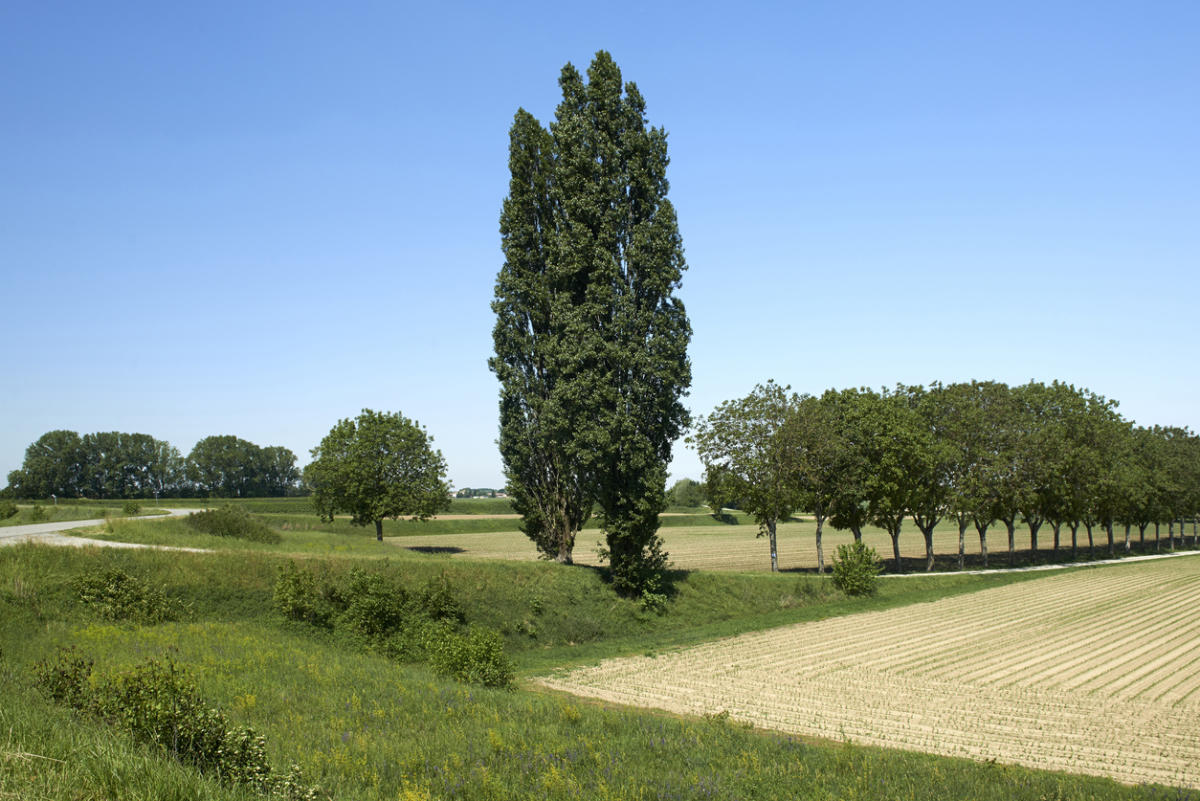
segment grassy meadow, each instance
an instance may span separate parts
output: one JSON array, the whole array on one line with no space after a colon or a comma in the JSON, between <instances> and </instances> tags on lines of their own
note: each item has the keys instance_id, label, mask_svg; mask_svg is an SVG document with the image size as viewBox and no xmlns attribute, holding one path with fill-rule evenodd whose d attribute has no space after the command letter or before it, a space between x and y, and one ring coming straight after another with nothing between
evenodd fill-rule
<instances>
[{"instance_id":1,"label":"grassy meadow","mask_svg":"<svg viewBox=\"0 0 1200 801\"><path fill-rule=\"evenodd\" d=\"M589 565L562 566L531 559L471 559L454 544L467 537L511 537L511 532L470 532L468 521L452 520L460 533L406 534L430 523L388 522L386 542L377 544L372 530L292 512L265 515L283 538L275 545L200 534L179 520L115 520L109 532L84 531L89 536L214 549L214 553L23 546L0 548L0 737L0 798L77 799L236 799L260 797L173 762L160 749L134 741L127 733L53 703L34 684L34 666L69 645L95 660L97 672L116 673L169 654L193 676L204 698L233 722L264 735L270 761L281 770L295 763L325 797L344 799L576 799L811 798L1151 799L1165 797L1163 788L1125 786L1109 780L772 733L740 725L723 716L684 717L589 701L537 688L534 679L560 668L592 664L613 656L663 654L712 640L796 622L837 619L857 612L892 609L1038 579L1034 574L935 576L883 583L873 598L846 598L826 578L803 572L774 574L699 569L671 571L666 609L659 613L613 595L603 570ZM413 589L439 578L447 581L469 622L498 631L519 678L514 689L490 689L442 678L423 665L397 662L342 633L286 619L273 607L273 585L282 568L293 563L334 578L357 568L385 574ZM181 612L176 619L151 625L108 620L80 599L77 580L118 569L157 589ZM765 543L745 518L733 524L679 517L662 531L672 551L690 541L728 538L728 548L765 559Z\"/></svg>"},{"instance_id":2,"label":"grassy meadow","mask_svg":"<svg viewBox=\"0 0 1200 801\"><path fill-rule=\"evenodd\" d=\"M17 514L9 518L0 521L0 527L44 523L128 517L124 511L124 502L114 502L102 503L97 502L89 504L69 504L51 505L17 504ZM164 513L163 509L141 506L135 516L159 515Z\"/></svg>"}]
</instances>

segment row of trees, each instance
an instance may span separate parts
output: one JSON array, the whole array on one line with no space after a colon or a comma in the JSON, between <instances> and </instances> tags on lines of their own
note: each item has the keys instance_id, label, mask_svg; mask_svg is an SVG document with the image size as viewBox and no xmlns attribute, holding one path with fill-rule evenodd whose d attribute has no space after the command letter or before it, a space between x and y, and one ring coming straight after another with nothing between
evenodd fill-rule
<instances>
[{"instance_id":1,"label":"row of trees","mask_svg":"<svg viewBox=\"0 0 1200 801\"><path fill-rule=\"evenodd\" d=\"M610 54L600 51L587 70L587 82L570 63L560 72L561 101L548 131L530 113L519 109L510 132L510 190L503 206L500 223L505 261L496 281L493 369L501 385L499 444L510 496L522 519L522 527L544 556L569 564L576 535L595 508L605 534L614 587L624 596L652 592L665 558L657 532L672 444L689 422L680 398L692 379L686 349L692 332L683 305L675 295L685 264L674 209L668 198L666 132L646 125L644 100L634 83L625 83Z\"/></svg>"},{"instance_id":2,"label":"row of trees","mask_svg":"<svg viewBox=\"0 0 1200 801\"><path fill-rule=\"evenodd\" d=\"M933 528L944 519L954 519L959 531L958 562L962 568L968 528L978 533L983 564L987 563L987 531L1000 524L1007 533L1009 562L1015 562L1017 528L1027 528L1031 553L1037 556L1041 531L1052 530L1055 551L1065 530L1070 532L1072 557L1078 552L1080 532L1086 533L1090 552L1095 553L1095 533L1103 532L1110 556L1118 547L1114 528L1123 529L1122 550L1129 552L1134 529L1144 544L1147 529L1153 525L1156 539L1163 524L1174 548L1176 523L1183 538L1183 519L1194 519L1200 511L1200 438L1183 427L1137 427L1117 413L1117 402L1067 384L1033 382L1013 388L997 381L898 387L893 390L830 390L819 397L796 394L770 381L743 398L725 402L699 422L691 438L706 468L707 492L717 506L734 501L755 517L770 541L772 568L776 570L776 524L797 510L815 515L819 570L825 569L821 540L824 523L852 532L857 540L868 523L885 529L891 537L896 570L902 570L899 542L905 519L911 519L925 538L927 570L934 566Z\"/></svg>"},{"instance_id":3,"label":"row of trees","mask_svg":"<svg viewBox=\"0 0 1200 801\"><path fill-rule=\"evenodd\" d=\"M58 430L46 433L27 448L22 467L8 475L8 492L15 497L46 498L53 496L65 498L127 498L213 496L227 497L280 496L298 491L300 476L293 451L281 446L263 447L231 435L213 436L200 440L186 458L171 444L142 433L100 432L81 435L74 431Z\"/></svg>"}]
</instances>

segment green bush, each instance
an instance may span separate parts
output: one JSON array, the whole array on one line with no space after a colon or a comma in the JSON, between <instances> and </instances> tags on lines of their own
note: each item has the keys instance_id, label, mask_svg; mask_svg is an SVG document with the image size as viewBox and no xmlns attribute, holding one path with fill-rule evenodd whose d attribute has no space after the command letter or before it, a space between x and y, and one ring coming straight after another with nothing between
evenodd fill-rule
<instances>
[{"instance_id":1,"label":"green bush","mask_svg":"<svg viewBox=\"0 0 1200 801\"><path fill-rule=\"evenodd\" d=\"M463 681L491 686L509 686L514 669L503 653L503 642L498 632L473 626L465 635L459 628L466 618L445 575L433 579L419 592L411 594L395 580L382 574L351 567L344 581L338 585L290 562L279 574L273 593L275 607L289 618L349 633L358 642L370 648L377 648L390 658L405 662L429 662L437 672Z\"/></svg>"},{"instance_id":2,"label":"green bush","mask_svg":"<svg viewBox=\"0 0 1200 801\"><path fill-rule=\"evenodd\" d=\"M487 628L473 627L465 635L452 631L444 631L441 637L427 646L430 650L430 663L437 673L465 682L492 687L507 687L512 684L514 673L513 665L504 655L502 640L497 632Z\"/></svg>"},{"instance_id":3,"label":"green bush","mask_svg":"<svg viewBox=\"0 0 1200 801\"><path fill-rule=\"evenodd\" d=\"M262 521L240 508L227 505L218 509L212 509L190 514L185 518L186 524L197 530L215 536L239 538L269 544L277 544L282 541L282 536Z\"/></svg>"},{"instance_id":4,"label":"green bush","mask_svg":"<svg viewBox=\"0 0 1200 801\"><path fill-rule=\"evenodd\" d=\"M0 500L0 520L10 519L18 514L18 508L13 501L5 499L6 500Z\"/></svg>"},{"instance_id":5,"label":"green bush","mask_svg":"<svg viewBox=\"0 0 1200 801\"><path fill-rule=\"evenodd\" d=\"M274 774L267 758L265 740L250 728L231 727L221 712L206 705L191 677L170 658L153 659L126 672L92 678L93 663L73 649L61 649L56 662L42 661L34 667L36 683L53 699L129 732L136 739L165 749L175 760L213 775L225 783L246 785L262 793L289 798L317 798L317 790L301 785L297 768L284 775Z\"/></svg>"},{"instance_id":6,"label":"green bush","mask_svg":"<svg viewBox=\"0 0 1200 801\"><path fill-rule=\"evenodd\" d=\"M882 569L877 553L859 540L847 545L838 545L837 556L833 561L832 570L834 584L848 596L869 596L875 594L878 575Z\"/></svg>"},{"instance_id":7,"label":"green bush","mask_svg":"<svg viewBox=\"0 0 1200 801\"><path fill-rule=\"evenodd\" d=\"M177 619L183 610L182 605L167 598L163 592L150 586L141 580L118 569L112 569L96 576L79 576L72 582L80 600L107 620L127 620L144 624L153 624Z\"/></svg>"},{"instance_id":8,"label":"green bush","mask_svg":"<svg viewBox=\"0 0 1200 801\"><path fill-rule=\"evenodd\" d=\"M300 569L290 561L287 566L282 568L273 588L273 598L276 608L288 618L324 627L331 627L334 616L344 608L340 593L330 581L319 579L312 571Z\"/></svg>"},{"instance_id":9,"label":"green bush","mask_svg":"<svg viewBox=\"0 0 1200 801\"><path fill-rule=\"evenodd\" d=\"M30 511L29 518L31 522L43 522L48 516L44 507L39 504L34 503Z\"/></svg>"},{"instance_id":10,"label":"green bush","mask_svg":"<svg viewBox=\"0 0 1200 801\"><path fill-rule=\"evenodd\" d=\"M375 644L395 632L407 617L408 595L403 588L378 573L369 573L358 568L352 568L342 594L345 601L345 607L337 622L369 643Z\"/></svg>"},{"instance_id":11,"label":"green bush","mask_svg":"<svg viewBox=\"0 0 1200 801\"><path fill-rule=\"evenodd\" d=\"M125 516L135 516L139 514L141 510L141 506L140 503L134 500L128 500L123 505L123 512Z\"/></svg>"}]
</instances>

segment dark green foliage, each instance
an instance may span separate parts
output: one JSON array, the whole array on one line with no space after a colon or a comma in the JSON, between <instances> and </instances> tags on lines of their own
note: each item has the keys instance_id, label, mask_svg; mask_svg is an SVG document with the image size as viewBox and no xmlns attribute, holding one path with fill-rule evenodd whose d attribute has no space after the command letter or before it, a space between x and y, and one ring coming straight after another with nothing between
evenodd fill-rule
<instances>
[{"instance_id":1,"label":"dark green foliage","mask_svg":"<svg viewBox=\"0 0 1200 801\"><path fill-rule=\"evenodd\" d=\"M504 654L503 641L498 633L489 629L472 626L465 635L453 630L446 631L430 648L430 663L437 673L465 682L491 687L509 687L514 677L513 665Z\"/></svg>"},{"instance_id":2,"label":"dark green foliage","mask_svg":"<svg viewBox=\"0 0 1200 801\"><path fill-rule=\"evenodd\" d=\"M15 503L13 501L5 499L6 500L0 500L0 520L3 520L11 518L17 515L19 510Z\"/></svg>"},{"instance_id":3,"label":"dark green foliage","mask_svg":"<svg viewBox=\"0 0 1200 801\"><path fill-rule=\"evenodd\" d=\"M32 507L29 514L29 520L34 523L43 521L48 517L45 509L42 505L35 503Z\"/></svg>"},{"instance_id":4,"label":"dark green foliage","mask_svg":"<svg viewBox=\"0 0 1200 801\"><path fill-rule=\"evenodd\" d=\"M450 507L449 486L446 482L446 464L440 452L432 448L432 439L420 424L398 413L382 413L364 409L358 418L340 420L312 452L313 460L305 469L305 480L313 489L312 504L323 520L332 520L337 512L351 513L353 525L374 524L378 540L382 541L382 521L386 518L410 517L423 520Z\"/></svg>"},{"instance_id":5,"label":"dark green foliage","mask_svg":"<svg viewBox=\"0 0 1200 801\"><path fill-rule=\"evenodd\" d=\"M252 516L242 508L229 505L216 509L212 509L190 514L185 518L185 522L194 529L214 536L238 538L270 544L277 544L282 541L282 536L258 518Z\"/></svg>"},{"instance_id":6,"label":"dark green foliage","mask_svg":"<svg viewBox=\"0 0 1200 801\"><path fill-rule=\"evenodd\" d=\"M318 577L314 571L297 568L294 562L290 562L281 568L273 587L273 601L276 608L288 618L323 627L329 627L334 617L344 606L340 594L331 581Z\"/></svg>"},{"instance_id":7,"label":"dark green foliage","mask_svg":"<svg viewBox=\"0 0 1200 801\"><path fill-rule=\"evenodd\" d=\"M832 574L834 584L848 596L872 596L877 590L878 576L882 569L878 556L874 549L867 546L860 540L848 544L838 545L837 556L833 563Z\"/></svg>"},{"instance_id":8,"label":"dark green foliage","mask_svg":"<svg viewBox=\"0 0 1200 801\"><path fill-rule=\"evenodd\" d=\"M169 599L162 590L152 587L142 580L119 569L109 569L97 575L79 576L72 582L80 601L106 619L151 624L178 619L183 611L182 605Z\"/></svg>"},{"instance_id":9,"label":"dark green foliage","mask_svg":"<svg viewBox=\"0 0 1200 801\"><path fill-rule=\"evenodd\" d=\"M369 643L376 643L397 630L408 615L408 594L404 588L380 573L369 573L359 568L352 568L343 589L338 594L345 604L336 623Z\"/></svg>"},{"instance_id":10,"label":"dark green foliage","mask_svg":"<svg viewBox=\"0 0 1200 801\"><path fill-rule=\"evenodd\" d=\"M445 574L432 578L420 591L410 592L391 576L352 567L341 581L336 582L290 564L281 570L273 590L276 608L289 618L346 632L363 646L378 650L393 659L406 662L430 662L440 673L464 681L502 687L511 683L514 669L503 653L503 641L498 633L474 625L464 634L459 628L467 619Z\"/></svg>"},{"instance_id":11,"label":"dark green foliage","mask_svg":"<svg viewBox=\"0 0 1200 801\"><path fill-rule=\"evenodd\" d=\"M685 265L673 206L668 199L666 131L646 127L644 100L633 83L625 84L609 53L599 51L589 68L587 83L570 63L561 72L562 101L548 132L524 110L518 112L511 131L510 164L512 179L500 222L506 260L496 284L493 370L501 382L500 447L515 507L524 517L524 529L545 555L569 563L575 535L596 502L605 533L613 587L621 594L636 598L666 563L656 531L665 502L666 467L673 443L688 422L680 398L692 380L686 349L692 333L682 303L675 297Z\"/></svg>"},{"instance_id":12,"label":"dark green foliage","mask_svg":"<svg viewBox=\"0 0 1200 801\"><path fill-rule=\"evenodd\" d=\"M205 704L192 678L169 657L150 660L128 671L92 678L93 662L74 649L60 649L57 660L39 662L34 668L36 684L52 699L122 729L140 741L160 747L173 758L230 784L246 785L258 791L280 797L317 798L316 789L301 786L296 771L282 776L273 773L266 754L265 739L248 728L231 727L222 713Z\"/></svg>"},{"instance_id":13,"label":"dark green foliage","mask_svg":"<svg viewBox=\"0 0 1200 801\"><path fill-rule=\"evenodd\" d=\"M125 502L122 507L123 513L127 516L135 516L139 514L141 510L141 505L136 501L131 500Z\"/></svg>"},{"instance_id":14,"label":"dark green foliage","mask_svg":"<svg viewBox=\"0 0 1200 801\"><path fill-rule=\"evenodd\" d=\"M200 493L218 497L282 496L294 489L300 477L294 452L281 446L262 447L232 435L209 436L197 442L187 459L187 476Z\"/></svg>"}]
</instances>

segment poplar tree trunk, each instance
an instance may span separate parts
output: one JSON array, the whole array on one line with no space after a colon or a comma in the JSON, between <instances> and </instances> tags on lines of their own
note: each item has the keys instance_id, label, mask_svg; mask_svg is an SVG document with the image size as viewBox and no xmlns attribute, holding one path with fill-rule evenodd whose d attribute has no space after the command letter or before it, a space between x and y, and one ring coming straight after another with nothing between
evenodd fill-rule
<instances>
[{"instance_id":1,"label":"poplar tree trunk","mask_svg":"<svg viewBox=\"0 0 1200 801\"><path fill-rule=\"evenodd\" d=\"M1168 521L1168 532L1169 550L1175 550L1175 544L1174 521Z\"/></svg>"},{"instance_id":2,"label":"poplar tree trunk","mask_svg":"<svg viewBox=\"0 0 1200 801\"><path fill-rule=\"evenodd\" d=\"M374 521L376 530L377 537L377 541L382 542L383 540L383 536L382 519L378 519Z\"/></svg>"},{"instance_id":3,"label":"poplar tree trunk","mask_svg":"<svg viewBox=\"0 0 1200 801\"><path fill-rule=\"evenodd\" d=\"M1055 559L1057 560L1057 552L1060 547L1060 535L1061 523L1056 521L1053 525L1053 539L1055 555Z\"/></svg>"},{"instance_id":4,"label":"poplar tree trunk","mask_svg":"<svg viewBox=\"0 0 1200 801\"><path fill-rule=\"evenodd\" d=\"M1039 522L1035 524L1031 522L1029 525L1031 541L1031 562L1036 562L1036 559L1038 551L1038 533L1042 524Z\"/></svg>"},{"instance_id":5,"label":"poplar tree trunk","mask_svg":"<svg viewBox=\"0 0 1200 801\"><path fill-rule=\"evenodd\" d=\"M855 542L862 542L862 537L861 526L851 525L851 529L853 536Z\"/></svg>"},{"instance_id":6,"label":"poplar tree trunk","mask_svg":"<svg viewBox=\"0 0 1200 801\"><path fill-rule=\"evenodd\" d=\"M1156 552L1160 550L1160 526L1157 520L1154 524L1155 530L1155 540Z\"/></svg>"},{"instance_id":7,"label":"poplar tree trunk","mask_svg":"<svg viewBox=\"0 0 1200 801\"><path fill-rule=\"evenodd\" d=\"M1131 524L1125 522L1124 527L1124 552L1128 555L1131 551L1131 541L1130 537L1131 531Z\"/></svg>"},{"instance_id":8,"label":"poplar tree trunk","mask_svg":"<svg viewBox=\"0 0 1200 801\"><path fill-rule=\"evenodd\" d=\"M895 531L889 531L892 540L895 564L897 573L903 573L902 562L898 542L900 534L899 526L898 525Z\"/></svg>"},{"instance_id":9,"label":"poplar tree trunk","mask_svg":"<svg viewBox=\"0 0 1200 801\"><path fill-rule=\"evenodd\" d=\"M1095 554L1093 534L1093 524L1090 522L1086 522L1085 526L1088 538L1089 550L1089 559L1095 559Z\"/></svg>"},{"instance_id":10,"label":"poplar tree trunk","mask_svg":"<svg viewBox=\"0 0 1200 801\"><path fill-rule=\"evenodd\" d=\"M960 518L958 522L958 568L961 572L965 567L965 532L967 525L965 518Z\"/></svg>"},{"instance_id":11,"label":"poplar tree trunk","mask_svg":"<svg viewBox=\"0 0 1200 801\"><path fill-rule=\"evenodd\" d=\"M1113 525L1111 520L1105 522L1105 528L1107 536L1108 548L1108 554L1110 558L1115 556Z\"/></svg>"},{"instance_id":12,"label":"poplar tree trunk","mask_svg":"<svg viewBox=\"0 0 1200 801\"><path fill-rule=\"evenodd\" d=\"M1070 523L1071 535L1071 557L1073 561L1077 559L1077 554L1078 546L1077 539L1078 523Z\"/></svg>"},{"instance_id":13,"label":"poplar tree trunk","mask_svg":"<svg viewBox=\"0 0 1200 801\"><path fill-rule=\"evenodd\" d=\"M1009 567L1015 566L1015 523L1011 521L1005 521L1008 537Z\"/></svg>"}]
</instances>

